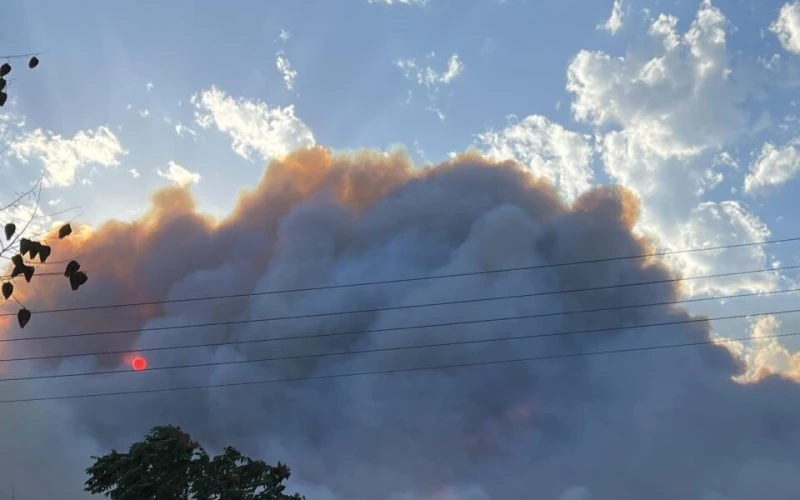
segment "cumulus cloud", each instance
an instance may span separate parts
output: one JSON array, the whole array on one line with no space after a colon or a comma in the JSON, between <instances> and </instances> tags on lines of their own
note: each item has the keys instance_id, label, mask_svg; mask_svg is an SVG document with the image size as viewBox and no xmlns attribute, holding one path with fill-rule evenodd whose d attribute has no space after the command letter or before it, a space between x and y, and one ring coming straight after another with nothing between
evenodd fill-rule
<instances>
[{"instance_id":1,"label":"cumulus cloud","mask_svg":"<svg viewBox=\"0 0 800 500\"><path fill-rule=\"evenodd\" d=\"M104 125L96 129L81 130L71 138L65 138L54 132L38 129L22 133L10 144L9 151L18 159L26 163L34 161L43 165L45 169L44 186L69 186L75 183L77 174L86 167L95 166L110 168L119 166L121 157L127 154L114 132Z\"/></svg>"},{"instance_id":2,"label":"cumulus cloud","mask_svg":"<svg viewBox=\"0 0 800 500\"><path fill-rule=\"evenodd\" d=\"M726 30L728 23L722 12L706 0L701 5L686 33L679 33L677 17L661 14L651 22L648 32L656 43L650 47L638 47L620 58L601 52L584 50L578 53L569 65L567 89L573 94L572 110L575 118L594 127L599 151L606 171L612 178L634 191L643 201L643 218L638 230L655 236L665 248L674 250L701 245L723 245L757 241L769 235L769 229L747 206L735 201L720 203L709 200L707 195L722 182L731 162L717 160L725 158L725 148L748 131L748 115L743 105L751 89L731 76L733 69L727 54ZM739 270L732 263L754 269L769 266L769 258L762 248L750 247L716 254L684 254L671 259L689 273L708 274ZM695 293L729 293L735 290L767 290L776 286L775 276L752 276L690 284Z\"/></svg>"},{"instance_id":3,"label":"cumulus cloud","mask_svg":"<svg viewBox=\"0 0 800 500\"><path fill-rule=\"evenodd\" d=\"M763 194L771 188L779 186L800 175L800 153L797 139L781 147L777 147L774 143L765 143L757 157L750 167L750 172L746 177L744 183L744 191L751 194Z\"/></svg>"},{"instance_id":4,"label":"cumulus cloud","mask_svg":"<svg viewBox=\"0 0 800 500\"><path fill-rule=\"evenodd\" d=\"M37 336L130 329L135 333L2 343L3 358L116 350L132 353L154 347L217 342L216 347L146 352L151 367L307 355L311 358L131 373L125 354L75 357L38 363L4 363L0 369L13 376L119 368L124 374L0 383L0 400L289 378L299 382L98 399L73 399L4 406L0 421L10 432L0 433L0 485L15 477L19 497L77 499L89 454L125 446L155 424L179 424L213 450L229 444L268 460L288 462L303 491L338 500L387 500L515 498L522 490L531 498L574 500L772 499L792 500L800 487L800 385L772 374L742 386L731 379L745 372L727 349L712 346L390 375L301 380L329 375L710 340L707 322L685 323L664 330L636 326L693 318L678 306L655 306L596 313L400 331L386 328L671 301L682 297L674 284L447 306L393 310L387 308L444 301L668 279L676 274L658 261L639 259L388 285L156 306L33 316ZM364 151L344 155L317 148L299 151L270 164L259 184L243 195L230 215L217 221L198 212L188 191L169 187L154 194L150 211L131 222L110 221L93 231L76 226L75 238L54 242L54 255L79 254L92 279L77 298L58 280L34 280L20 298L31 308L150 301L206 295L307 287L537 265L649 252L653 247L631 230L637 225L638 201L628 190L610 185L588 189L567 206L549 182L510 162L493 163L473 153L424 169L415 168L405 155ZM610 332L354 355L348 351L587 329L624 327ZM367 308L374 312L266 322L222 323ZM0 318L0 336L16 338L22 335L8 318ZM151 329L207 322L220 326L169 331ZM40 471L21 467L32 462L47 468L48 481L40 481ZM243 344L218 344L279 337L293 340ZM309 334L357 333L301 340Z\"/></svg>"},{"instance_id":5,"label":"cumulus cloud","mask_svg":"<svg viewBox=\"0 0 800 500\"><path fill-rule=\"evenodd\" d=\"M514 117L510 117L508 126L498 131L490 130L478 136L484 153L492 158L500 160L514 159L527 167L534 175L546 178L556 186L563 197L570 203L589 188L594 175L591 163L593 150L590 137L568 130L540 115L532 115L519 120Z\"/></svg>"},{"instance_id":6,"label":"cumulus cloud","mask_svg":"<svg viewBox=\"0 0 800 500\"><path fill-rule=\"evenodd\" d=\"M191 96L191 102L195 109L194 115L196 124L202 128L207 129L213 125L220 131L229 135L232 140L232 148L234 152L245 159L253 161L256 153L260 159L266 160L279 157L298 147L306 147L315 145L314 136L305 123L297 117L293 106L271 108L261 101L251 101L243 98L235 99L216 87L212 88Z\"/></svg>"},{"instance_id":7,"label":"cumulus cloud","mask_svg":"<svg viewBox=\"0 0 800 500\"><path fill-rule=\"evenodd\" d=\"M169 161L167 171L157 170L157 174L162 177L173 182L178 186L183 187L200 182L201 176L199 173L190 171L173 161Z\"/></svg>"},{"instance_id":8,"label":"cumulus cloud","mask_svg":"<svg viewBox=\"0 0 800 500\"><path fill-rule=\"evenodd\" d=\"M276 66L283 78L285 87L289 90L293 90L295 80L297 76L297 71L292 68L290 63L283 52L279 51L276 56Z\"/></svg>"},{"instance_id":9,"label":"cumulus cloud","mask_svg":"<svg viewBox=\"0 0 800 500\"><path fill-rule=\"evenodd\" d=\"M779 12L778 18L771 24L769 28L777 37L784 49L791 53L800 54L800 1L796 1L792 2L788 2L783 5Z\"/></svg>"},{"instance_id":10,"label":"cumulus cloud","mask_svg":"<svg viewBox=\"0 0 800 500\"><path fill-rule=\"evenodd\" d=\"M597 29L603 30L613 35L615 35L622 27L624 20L624 13L622 0L615 0L612 7L612 11L609 18L604 23L597 26Z\"/></svg>"}]
</instances>

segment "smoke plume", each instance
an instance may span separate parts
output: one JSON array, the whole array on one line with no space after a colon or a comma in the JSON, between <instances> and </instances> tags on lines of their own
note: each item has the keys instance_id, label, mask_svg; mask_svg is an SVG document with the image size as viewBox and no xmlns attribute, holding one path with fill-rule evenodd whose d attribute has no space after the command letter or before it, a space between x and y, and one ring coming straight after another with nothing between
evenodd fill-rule
<instances>
[{"instance_id":1,"label":"smoke plume","mask_svg":"<svg viewBox=\"0 0 800 500\"><path fill-rule=\"evenodd\" d=\"M0 485L14 483L18 498L79 499L90 454L126 446L156 424L181 425L213 451L229 444L273 462L284 461L292 467L294 486L313 500L495 499L576 500L776 500L797 498L800 484L800 386L775 375L745 386L731 380L743 368L725 348L710 346L394 374L331 378L320 376L701 341L709 339L709 325L699 322L656 328L634 326L693 318L678 306L632 308L606 312L400 330L394 328L677 300L682 292L674 283L443 306L384 310L388 307L669 279L676 274L651 258L360 287L52 314L36 314L24 333L5 317L0 336L12 338L123 330L127 333L2 343L2 358L107 351L130 352L160 346L295 337L306 338L145 353L150 367L293 356L290 360L131 372L128 355L103 355L0 364L3 377L119 369L121 373L89 377L0 382L0 399L14 399L277 379L312 379L284 383L84 399L50 400L0 406ZM54 256L78 256L91 281L75 294L60 277L40 277L19 292L31 310L311 287L539 265L647 253L649 244L632 233L639 211L637 199L620 187L597 187L567 206L547 182L534 178L512 163L493 163L472 153L424 170L413 167L405 155L370 152L339 154L319 148L297 151L269 165L260 183L242 196L232 214L219 222L199 212L188 190L172 187L153 194L151 211L133 222L111 221L54 245ZM296 359L302 355L625 326L615 331L466 345ZM381 311L248 323L240 321L361 309ZM217 322L215 327L168 330L161 327Z\"/></svg>"}]
</instances>

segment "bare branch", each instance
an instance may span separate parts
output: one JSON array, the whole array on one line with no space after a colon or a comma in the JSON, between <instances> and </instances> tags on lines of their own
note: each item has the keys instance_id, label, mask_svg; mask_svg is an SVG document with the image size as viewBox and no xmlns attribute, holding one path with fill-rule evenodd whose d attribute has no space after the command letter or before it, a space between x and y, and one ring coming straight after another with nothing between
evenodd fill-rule
<instances>
[{"instance_id":1,"label":"bare branch","mask_svg":"<svg viewBox=\"0 0 800 500\"><path fill-rule=\"evenodd\" d=\"M40 273L35 276L62 275L68 278L71 289L75 291L87 282L88 278L84 271L79 271L80 266L74 259L68 260L46 262L51 254L52 248L39 238L58 230L58 238L62 239L73 232L69 222L35 235L28 234L34 221L44 219L43 224L57 216L76 209L76 206L48 215L41 212L41 196L47 169L43 169L39 178L28 191L22 193L9 203L0 207L0 214L5 215L5 237L12 240L6 244L0 239L0 258L10 260L14 267L11 276L0 276L2 283L2 295L5 300L13 300L20 308L17 314L19 328L25 328L31 319L32 312L26 308L14 294L14 287L11 281L16 277L23 276L26 282L30 282L38 265L69 263L63 273ZM11 59L28 58L28 69L35 69L40 63L38 56L45 52L7 55L0 58L10 60L0 65L0 108L7 102L8 79L5 78L12 70ZM29 211L23 201L35 193L34 208ZM0 150L0 154L7 152L13 143L13 139ZM20 229L11 220L18 222L24 226ZM9 213L13 209L19 209L20 214ZM14 253L13 258L5 255L9 251ZM78 213L70 222L82 214ZM23 258L26 253L30 261ZM39 262L34 261L38 256Z\"/></svg>"},{"instance_id":2,"label":"bare branch","mask_svg":"<svg viewBox=\"0 0 800 500\"><path fill-rule=\"evenodd\" d=\"M0 212L4 212L16 206L27 196L29 196L39 188L43 181L44 177L44 171L41 177L37 180L29 190L19 195L16 199L4 206L0 207Z\"/></svg>"},{"instance_id":3,"label":"bare branch","mask_svg":"<svg viewBox=\"0 0 800 500\"><path fill-rule=\"evenodd\" d=\"M38 186L35 208L33 213L22 229L17 232L14 238L8 245L4 245L0 251L0 255L4 255L6 251L14 247L22 236L24 234L25 234L31 223L35 220L36 214L38 210L41 197L42 187L41 182L37 182Z\"/></svg>"}]
</instances>

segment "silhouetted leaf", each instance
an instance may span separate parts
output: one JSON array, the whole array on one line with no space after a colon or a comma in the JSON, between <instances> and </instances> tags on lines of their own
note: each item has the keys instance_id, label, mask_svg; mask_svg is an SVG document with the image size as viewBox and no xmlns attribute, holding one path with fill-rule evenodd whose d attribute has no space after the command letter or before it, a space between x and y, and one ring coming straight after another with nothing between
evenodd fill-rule
<instances>
[{"instance_id":1,"label":"silhouetted leaf","mask_svg":"<svg viewBox=\"0 0 800 500\"><path fill-rule=\"evenodd\" d=\"M23 328L27 325L31 318L31 312L23 307L18 313L18 321L21 328Z\"/></svg>"},{"instance_id":2,"label":"silhouetted leaf","mask_svg":"<svg viewBox=\"0 0 800 500\"><path fill-rule=\"evenodd\" d=\"M80 289L78 288L88 281L88 276L82 271L78 271L73 273L69 275L70 284L73 291Z\"/></svg>"},{"instance_id":3,"label":"silhouetted leaf","mask_svg":"<svg viewBox=\"0 0 800 500\"><path fill-rule=\"evenodd\" d=\"M14 288L13 284L9 282L6 282L2 284L2 294L5 300L9 299L13 293Z\"/></svg>"},{"instance_id":4,"label":"silhouetted leaf","mask_svg":"<svg viewBox=\"0 0 800 500\"><path fill-rule=\"evenodd\" d=\"M52 250L51 246L46 245L42 245L39 251L40 262L44 264L51 254Z\"/></svg>"},{"instance_id":5,"label":"silhouetted leaf","mask_svg":"<svg viewBox=\"0 0 800 500\"><path fill-rule=\"evenodd\" d=\"M68 236L72 233L72 229L70 224L65 224L59 229L59 233L58 235L59 239L62 239Z\"/></svg>"},{"instance_id":6,"label":"silhouetted leaf","mask_svg":"<svg viewBox=\"0 0 800 500\"><path fill-rule=\"evenodd\" d=\"M77 261L73 260L67 264L64 274L64 276L68 277L73 274L79 271L80 269L80 265Z\"/></svg>"},{"instance_id":7,"label":"silhouetted leaf","mask_svg":"<svg viewBox=\"0 0 800 500\"><path fill-rule=\"evenodd\" d=\"M39 63L39 59L35 56L32 56L29 60L28 65L30 69L33 69L37 67Z\"/></svg>"},{"instance_id":8,"label":"silhouetted leaf","mask_svg":"<svg viewBox=\"0 0 800 500\"><path fill-rule=\"evenodd\" d=\"M14 265L11 276L13 278L22 274L25 272L25 266L23 258L20 254L15 254L11 259L11 261Z\"/></svg>"},{"instance_id":9,"label":"silhouetted leaf","mask_svg":"<svg viewBox=\"0 0 800 500\"><path fill-rule=\"evenodd\" d=\"M7 62L3 63L0 67L0 77L3 77L9 74L11 70L11 65Z\"/></svg>"},{"instance_id":10,"label":"silhouetted leaf","mask_svg":"<svg viewBox=\"0 0 800 500\"><path fill-rule=\"evenodd\" d=\"M0 91L0 107L3 107L6 102L7 102L8 96L6 92L4 91Z\"/></svg>"},{"instance_id":11,"label":"silhouetted leaf","mask_svg":"<svg viewBox=\"0 0 800 500\"><path fill-rule=\"evenodd\" d=\"M6 223L4 230L6 239L9 240L15 234L16 230L16 225L13 223L8 223L7 225Z\"/></svg>"},{"instance_id":12,"label":"silhouetted leaf","mask_svg":"<svg viewBox=\"0 0 800 500\"><path fill-rule=\"evenodd\" d=\"M41 249L42 245L38 242L32 241L29 247L29 249L28 253L31 259L35 259L36 257L39 253Z\"/></svg>"},{"instance_id":13,"label":"silhouetted leaf","mask_svg":"<svg viewBox=\"0 0 800 500\"><path fill-rule=\"evenodd\" d=\"M4 78L0 78L0 90L4 90L6 86L7 82Z\"/></svg>"},{"instance_id":14,"label":"silhouetted leaf","mask_svg":"<svg viewBox=\"0 0 800 500\"><path fill-rule=\"evenodd\" d=\"M19 250L22 255L24 255L29 252L33 243L32 241L26 238L21 238L20 241Z\"/></svg>"},{"instance_id":15,"label":"silhouetted leaf","mask_svg":"<svg viewBox=\"0 0 800 500\"><path fill-rule=\"evenodd\" d=\"M27 264L24 268L23 272L26 282L30 282L34 274L35 270L36 269L32 266L27 266Z\"/></svg>"}]
</instances>

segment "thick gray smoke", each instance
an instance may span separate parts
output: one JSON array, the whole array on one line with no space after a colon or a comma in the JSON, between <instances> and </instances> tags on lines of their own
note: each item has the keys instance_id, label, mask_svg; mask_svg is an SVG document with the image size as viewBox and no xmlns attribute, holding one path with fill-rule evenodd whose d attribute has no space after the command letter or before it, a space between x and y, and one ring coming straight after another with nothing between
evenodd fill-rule
<instances>
[{"instance_id":1,"label":"thick gray smoke","mask_svg":"<svg viewBox=\"0 0 800 500\"><path fill-rule=\"evenodd\" d=\"M800 484L800 386L775 376L747 386L730 381L742 368L724 348L708 346L390 375L337 378L196 391L0 405L0 490L14 480L18 498L79 499L89 454L125 446L156 424L180 424L212 450L230 444L273 462L280 460L292 466L294 485L312 500L500 499L569 500L796 500ZM495 164L471 154L420 172L401 154L336 155L314 148L271 164L259 186L244 196L231 216L217 224L198 213L188 192L172 188L155 194L151 213L132 223L112 222L54 250L60 256L78 252L92 279L79 295L66 291L61 280L39 279L26 298L33 309L281 289L485 270L646 253L648 245L630 233L639 211L635 198L620 188L598 187L566 207L552 188L509 163ZM706 323L684 325L435 348L162 371L130 372L126 356L69 358L59 362L0 364L5 376L117 369L125 374L0 383L1 399L292 378L708 340ZM375 286L137 308L35 316L24 335L33 336L263 318L414 304L666 279L674 275L656 261L627 261ZM7 343L2 357L144 348L155 346L357 331L676 300L681 292L672 284L511 300L179 330ZM150 366L250 359L676 321L691 318L683 309L663 306L502 322L146 353ZM7 322L4 336L17 337L24 334Z\"/></svg>"}]
</instances>

